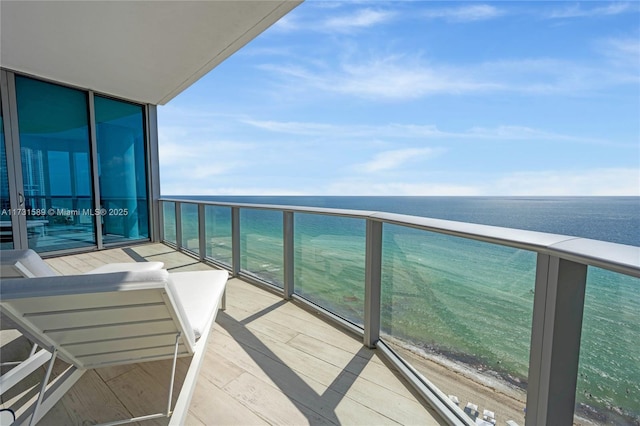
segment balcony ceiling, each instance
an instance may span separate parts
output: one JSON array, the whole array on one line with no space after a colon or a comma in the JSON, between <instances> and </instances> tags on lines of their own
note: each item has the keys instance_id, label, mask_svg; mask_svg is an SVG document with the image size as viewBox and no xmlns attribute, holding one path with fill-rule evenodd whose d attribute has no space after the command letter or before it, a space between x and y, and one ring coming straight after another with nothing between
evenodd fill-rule
<instances>
[{"instance_id":1,"label":"balcony ceiling","mask_svg":"<svg viewBox=\"0 0 640 426\"><path fill-rule=\"evenodd\" d=\"M86 1L13 1L1 0L0 5L0 65L4 68L144 103L165 104L298 5L301 1Z\"/></svg>"}]
</instances>

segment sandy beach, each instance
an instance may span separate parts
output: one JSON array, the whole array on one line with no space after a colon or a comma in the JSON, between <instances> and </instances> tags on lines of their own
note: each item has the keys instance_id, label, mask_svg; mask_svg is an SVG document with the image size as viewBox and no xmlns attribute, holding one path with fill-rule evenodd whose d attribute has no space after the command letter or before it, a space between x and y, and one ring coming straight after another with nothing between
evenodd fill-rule
<instances>
[{"instance_id":1,"label":"sandy beach","mask_svg":"<svg viewBox=\"0 0 640 426\"><path fill-rule=\"evenodd\" d=\"M526 404L526 394L524 389L515 386L490 373L484 374L470 367L458 362L434 356L414 348L399 344L399 342L391 342L386 338L391 347L425 377L447 395L455 395L459 400L459 405L463 410L468 402L478 405L479 418L482 418L483 409L494 411L497 425L505 425L507 420L512 420L521 426L525 424L524 411ZM598 424L582 417L575 417L574 426L592 426Z\"/></svg>"},{"instance_id":2,"label":"sandy beach","mask_svg":"<svg viewBox=\"0 0 640 426\"><path fill-rule=\"evenodd\" d=\"M411 350L394 342L390 345L397 352L418 371L447 395L455 395L459 400L459 405L463 410L468 401L477 404L481 419L483 410L487 409L495 413L497 424L504 425L507 420L513 420L520 425L524 425L524 412L526 397L525 391L493 378L481 376L470 368L454 362L436 358L424 353L419 354L417 350Z\"/></svg>"}]
</instances>

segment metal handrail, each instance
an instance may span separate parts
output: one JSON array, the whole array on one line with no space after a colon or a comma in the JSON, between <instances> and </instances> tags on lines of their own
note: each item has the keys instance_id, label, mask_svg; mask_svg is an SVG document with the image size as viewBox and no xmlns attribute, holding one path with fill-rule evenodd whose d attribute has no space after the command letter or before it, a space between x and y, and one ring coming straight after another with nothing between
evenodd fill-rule
<instances>
[{"instance_id":1,"label":"metal handrail","mask_svg":"<svg viewBox=\"0 0 640 426\"><path fill-rule=\"evenodd\" d=\"M223 207L266 210L366 219L432 232L449 235L547 254L576 262L609 270L615 272L640 278L640 247L571 236L510 228L438 219L391 213L372 211L298 206L219 202L169 198L162 198L158 201L208 205Z\"/></svg>"}]
</instances>

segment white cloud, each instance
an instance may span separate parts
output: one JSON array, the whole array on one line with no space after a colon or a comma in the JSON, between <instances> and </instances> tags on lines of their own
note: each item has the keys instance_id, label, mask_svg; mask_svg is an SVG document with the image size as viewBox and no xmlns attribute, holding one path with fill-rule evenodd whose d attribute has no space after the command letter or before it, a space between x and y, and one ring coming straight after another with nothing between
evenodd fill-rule
<instances>
[{"instance_id":1,"label":"white cloud","mask_svg":"<svg viewBox=\"0 0 640 426\"><path fill-rule=\"evenodd\" d=\"M500 89L500 85L489 81L479 81L469 72L451 67L438 67L421 64L412 64L395 57L388 57L381 60L358 64L347 64L342 66L342 76L330 83L334 91L367 98L373 98L393 100L412 99L443 93L456 94L478 92Z\"/></svg>"},{"instance_id":2,"label":"white cloud","mask_svg":"<svg viewBox=\"0 0 640 426\"><path fill-rule=\"evenodd\" d=\"M599 169L572 171L550 171L522 172L510 174L497 178L490 186L483 189L483 195L527 195L534 196L538 195L557 196L640 196L640 170L636 168L604 168Z\"/></svg>"},{"instance_id":3,"label":"white cloud","mask_svg":"<svg viewBox=\"0 0 640 426\"><path fill-rule=\"evenodd\" d=\"M562 141L599 145L623 145L600 139L563 134L555 132L523 126L511 125L505 125L489 128L477 126L461 131L445 131L440 129L435 125L403 124L394 123L378 125L338 125L325 123L268 121L247 119L242 121L263 130L293 135L320 136L329 134L336 138L356 138L431 139L445 139L494 140Z\"/></svg>"},{"instance_id":4,"label":"white cloud","mask_svg":"<svg viewBox=\"0 0 640 426\"><path fill-rule=\"evenodd\" d=\"M332 17L321 23L319 27L327 31L348 32L356 29L367 28L389 21L394 15L394 13L386 11L367 9L362 9L351 14Z\"/></svg>"},{"instance_id":5,"label":"white cloud","mask_svg":"<svg viewBox=\"0 0 640 426\"><path fill-rule=\"evenodd\" d=\"M361 164L356 165L355 169L368 173L372 173L389 170L396 169L406 164L406 163L425 159L433 156L438 150L431 148L409 148L407 149L391 150L378 153L371 161Z\"/></svg>"},{"instance_id":6,"label":"white cloud","mask_svg":"<svg viewBox=\"0 0 640 426\"><path fill-rule=\"evenodd\" d=\"M504 89L500 84L489 81L480 81L474 76L472 71L453 67L439 67L402 60L396 56L361 62L344 63L333 69L307 69L300 66L282 65L262 65L262 69L279 75L287 81L290 87L292 78L297 79L296 91L304 87L311 90L354 96L367 99L396 101L409 100L437 94L458 94L493 91Z\"/></svg>"},{"instance_id":7,"label":"white cloud","mask_svg":"<svg viewBox=\"0 0 640 426\"><path fill-rule=\"evenodd\" d=\"M274 31L289 32L293 31L298 30L301 26L297 19L293 17L293 14L289 14L284 16L271 26L270 30Z\"/></svg>"},{"instance_id":8,"label":"white cloud","mask_svg":"<svg viewBox=\"0 0 640 426\"><path fill-rule=\"evenodd\" d=\"M451 22L469 22L492 19L502 16L505 12L495 7L488 5L471 5L453 8L443 8L431 9L425 12L425 16L429 18L441 18Z\"/></svg>"},{"instance_id":9,"label":"white cloud","mask_svg":"<svg viewBox=\"0 0 640 426\"><path fill-rule=\"evenodd\" d=\"M624 56L637 61L640 57L640 39L633 37L627 38L611 38L606 40L605 45L606 49L606 53L611 54L615 56Z\"/></svg>"},{"instance_id":10,"label":"white cloud","mask_svg":"<svg viewBox=\"0 0 640 426\"><path fill-rule=\"evenodd\" d=\"M640 82L636 61L630 56L627 69L612 67L605 61L584 64L562 59L538 58L493 61L462 66L433 64L408 55L392 55L358 60L351 59L334 65L308 66L289 64L263 64L259 68L272 73L281 78L283 83L279 89L279 95L284 91L307 92L324 95L333 93L378 101L402 101L418 99L436 95L453 95L480 94L506 92L540 95L565 94L571 96L577 96L620 85L636 84ZM635 54L635 48L631 42L616 41L618 56Z\"/></svg>"},{"instance_id":11,"label":"white cloud","mask_svg":"<svg viewBox=\"0 0 640 426\"><path fill-rule=\"evenodd\" d=\"M614 2L604 6L592 7L590 6L585 8L580 4L577 3L560 9L557 9L551 12L548 17L553 19L562 18L594 17L601 16L611 16L629 12L637 11L638 9L637 5L634 5L629 2Z\"/></svg>"},{"instance_id":12,"label":"white cloud","mask_svg":"<svg viewBox=\"0 0 640 426\"><path fill-rule=\"evenodd\" d=\"M416 183L396 182L374 182L362 179L346 179L340 181L334 182L329 185L321 192L316 194L321 195L362 196L464 196L480 195L479 189L470 185L463 185L433 182Z\"/></svg>"},{"instance_id":13,"label":"white cloud","mask_svg":"<svg viewBox=\"0 0 640 426\"><path fill-rule=\"evenodd\" d=\"M626 38L608 38L597 42L596 47L609 62L616 68L624 71L624 75L627 75L630 82L640 83L639 69L640 67L640 38L636 37L628 37Z\"/></svg>"},{"instance_id":14,"label":"white cloud","mask_svg":"<svg viewBox=\"0 0 640 426\"><path fill-rule=\"evenodd\" d=\"M419 182L407 181L381 182L374 177L344 178L331 183L320 191L312 191L308 194L323 195L363 195L452 196L640 196L640 170L631 168L604 168L602 169L567 171L556 170L521 172L490 176L476 175L472 184L462 184L458 182L459 175L441 176L432 180Z\"/></svg>"},{"instance_id":15,"label":"white cloud","mask_svg":"<svg viewBox=\"0 0 640 426\"><path fill-rule=\"evenodd\" d=\"M273 25L274 30L283 32L302 31L310 31L327 33L350 33L357 30L368 28L387 22L394 18L397 13L380 9L363 8L347 13L340 13L336 12L325 18L326 14L320 19L317 18L317 11L309 17L305 17L299 14L293 15L286 15Z\"/></svg>"},{"instance_id":16,"label":"white cloud","mask_svg":"<svg viewBox=\"0 0 640 426\"><path fill-rule=\"evenodd\" d=\"M307 191L300 191L289 188L273 187L267 186L263 187L247 185L240 183L233 185L219 185L214 182L205 186L196 186L184 182L174 181L162 186L162 195L214 195L231 196L235 195L244 196L285 196L308 195Z\"/></svg>"}]
</instances>

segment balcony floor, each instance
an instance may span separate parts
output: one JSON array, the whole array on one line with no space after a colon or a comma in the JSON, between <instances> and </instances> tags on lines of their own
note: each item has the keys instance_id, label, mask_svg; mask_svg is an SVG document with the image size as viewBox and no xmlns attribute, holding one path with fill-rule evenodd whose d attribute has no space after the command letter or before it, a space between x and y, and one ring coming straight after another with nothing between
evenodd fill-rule
<instances>
[{"instance_id":1,"label":"balcony floor","mask_svg":"<svg viewBox=\"0 0 640 426\"><path fill-rule=\"evenodd\" d=\"M360 341L293 303L238 279L230 279L227 289L227 310L219 312L192 400L187 420L188 425L230 424L239 425L280 424L416 424L425 425L446 424L375 351L365 348ZM163 410L166 405L169 362L163 361L89 371L43 419L42 424L78 424L109 421ZM83 273L105 263L135 261L163 261L170 271L202 270L210 267L163 244L146 244L123 249L115 249L47 259L48 263L62 274ZM35 373L31 385L6 395L2 406L11 406L35 397L37 383L43 370ZM21 338L12 340L3 337L3 361L8 347L19 352ZM182 360L177 369L178 386L185 372L186 361ZM23 351L28 350L26 342L22 342ZM167 424L167 419L155 423Z\"/></svg>"}]
</instances>

